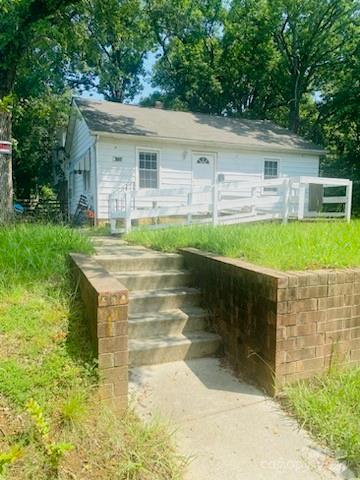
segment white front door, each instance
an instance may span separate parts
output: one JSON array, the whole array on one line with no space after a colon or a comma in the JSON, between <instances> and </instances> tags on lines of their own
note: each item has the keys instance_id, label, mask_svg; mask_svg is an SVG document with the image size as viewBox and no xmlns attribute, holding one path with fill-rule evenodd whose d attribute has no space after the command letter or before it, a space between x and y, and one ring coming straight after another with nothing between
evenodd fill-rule
<instances>
[{"instance_id":1,"label":"white front door","mask_svg":"<svg viewBox=\"0 0 360 480\"><path fill-rule=\"evenodd\" d=\"M201 187L210 186L213 184L214 180L215 159L215 155L211 153L193 153L192 157L193 163L193 187Z\"/></svg>"}]
</instances>

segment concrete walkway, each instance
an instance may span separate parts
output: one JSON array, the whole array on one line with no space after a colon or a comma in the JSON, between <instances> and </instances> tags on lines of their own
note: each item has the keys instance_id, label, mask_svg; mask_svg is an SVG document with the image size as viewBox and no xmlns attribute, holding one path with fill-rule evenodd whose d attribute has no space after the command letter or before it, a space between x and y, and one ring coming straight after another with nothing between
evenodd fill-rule
<instances>
[{"instance_id":1,"label":"concrete walkway","mask_svg":"<svg viewBox=\"0 0 360 480\"><path fill-rule=\"evenodd\" d=\"M146 418L158 414L168 419L177 431L176 438L181 453L191 458L185 480L333 480L337 478L352 478L341 473L342 466L335 462L316 446L294 421L282 412L277 403L255 388L237 380L228 369L221 367L220 360L213 358L205 358L184 362L177 362L154 366L134 368L131 372L130 381L130 390L136 399L135 406L140 415Z\"/></svg>"}]
</instances>

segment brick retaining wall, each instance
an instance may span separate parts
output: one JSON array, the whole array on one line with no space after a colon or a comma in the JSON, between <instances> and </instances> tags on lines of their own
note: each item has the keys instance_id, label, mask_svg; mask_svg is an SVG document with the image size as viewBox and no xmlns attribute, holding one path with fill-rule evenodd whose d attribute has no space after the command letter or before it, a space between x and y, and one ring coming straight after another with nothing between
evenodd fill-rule
<instances>
[{"instance_id":1,"label":"brick retaining wall","mask_svg":"<svg viewBox=\"0 0 360 480\"><path fill-rule=\"evenodd\" d=\"M128 290L93 259L82 254L70 254L70 262L74 277L78 285L81 298L85 307L85 312L98 361L98 365L100 377L100 384L99 391L101 399L115 408L121 410L127 407L128 398Z\"/></svg>"},{"instance_id":2,"label":"brick retaining wall","mask_svg":"<svg viewBox=\"0 0 360 480\"><path fill-rule=\"evenodd\" d=\"M281 272L240 261L202 252L196 249L182 249L186 263L192 270L196 278L196 283L202 288L205 305L211 311L215 330L222 336L226 353L232 365L238 373L257 383L273 394L286 382L308 377L326 370L334 359L343 363L360 364L360 269L310 271L306 272Z\"/></svg>"},{"instance_id":3,"label":"brick retaining wall","mask_svg":"<svg viewBox=\"0 0 360 480\"><path fill-rule=\"evenodd\" d=\"M348 269L344 270L325 270L288 273L288 286L278 290L278 305L276 370L278 379L282 383L308 377L325 370L335 361L342 363L358 364L360 360L360 269Z\"/></svg>"}]
</instances>

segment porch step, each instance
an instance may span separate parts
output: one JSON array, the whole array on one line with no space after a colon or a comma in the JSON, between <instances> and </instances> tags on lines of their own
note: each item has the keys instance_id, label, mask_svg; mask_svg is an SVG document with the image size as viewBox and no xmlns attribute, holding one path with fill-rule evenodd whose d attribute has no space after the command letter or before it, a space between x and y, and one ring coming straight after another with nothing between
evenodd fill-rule
<instances>
[{"instance_id":1,"label":"porch step","mask_svg":"<svg viewBox=\"0 0 360 480\"><path fill-rule=\"evenodd\" d=\"M144 271L122 272L114 272L114 276L126 287L131 291L134 290L143 290L158 289L182 287L188 286L190 283L191 276L188 271L180 270L169 270L165 271Z\"/></svg>"},{"instance_id":2,"label":"porch step","mask_svg":"<svg viewBox=\"0 0 360 480\"><path fill-rule=\"evenodd\" d=\"M184 263L183 256L176 254L168 254L152 252L148 253L148 250L136 249L132 249L124 250L124 253L120 255L99 254L94 257L97 262L111 272L157 271L178 270L182 268Z\"/></svg>"},{"instance_id":3,"label":"porch step","mask_svg":"<svg viewBox=\"0 0 360 480\"><path fill-rule=\"evenodd\" d=\"M204 310L198 307L190 307L186 309L175 309L162 312L157 312L146 314L130 314L128 324L128 334L130 339L146 338L150 337L167 335L172 336L180 335L186 332L191 332L205 330L208 323L208 313Z\"/></svg>"},{"instance_id":4,"label":"porch step","mask_svg":"<svg viewBox=\"0 0 360 480\"><path fill-rule=\"evenodd\" d=\"M130 365L135 366L156 364L202 357L213 355L219 352L221 343L220 337L217 334L205 332L193 333L186 336L182 335L178 336L167 336L151 337L144 339L133 339L129 341L129 349Z\"/></svg>"},{"instance_id":5,"label":"porch step","mask_svg":"<svg viewBox=\"0 0 360 480\"><path fill-rule=\"evenodd\" d=\"M174 309L187 305L188 306L197 304L200 300L200 292L194 288L185 287L181 288L148 290L130 292L129 297L129 314L144 312L144 313L153 312L157 312Z\"/></svg>"}]
</instances>

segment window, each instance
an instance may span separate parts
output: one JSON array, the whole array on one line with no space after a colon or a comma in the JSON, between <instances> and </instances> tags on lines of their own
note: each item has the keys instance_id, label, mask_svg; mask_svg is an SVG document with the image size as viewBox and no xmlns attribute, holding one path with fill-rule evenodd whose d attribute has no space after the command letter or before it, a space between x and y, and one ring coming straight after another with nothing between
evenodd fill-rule
<instances>
[{"instance_id":1,"label":"window","mask_svg":"<svg viewBox=\"0 0 360 480\"><path fill-rule=\"evenodd\" d=\"M265 180L270 179L274 179L278 178L278 161L276 160L265 160L264 163L264 178ZM275 194L276 194L278 190L275 186L274 188L270 187L266 187L263 189L264 193Z\"/></svg>"},{"instance_id":2,"label":"window","mask_svg":"<svg viewBox=\"0 0 360 480\"><path fill-rule=\"evenodd\" d=\"M158 153L154 152L140 151L139 154L139 188L158 188Z\"/></svg>"},{"instance_id":3,"label":"window","mask_svg":"<svg viewBox=\"0 0 360 480\"><path fill-rule=\"evenodd\" d=\"M278 178L278 161L276 160L265 160L264 165L264 179L269 179Z\"/></svg>"},{"instance_id":4,"label":"window","mask_svg":"<svg viewBox=\"0 0 360 480\"><path fill-rule=\"evenodd\" d=\"M198 157L197 164L201 164L205 165L203 164L209 165L210 163L208 158L204 157L200 157L199 159Z\"/></svg>"}]
</instances>

